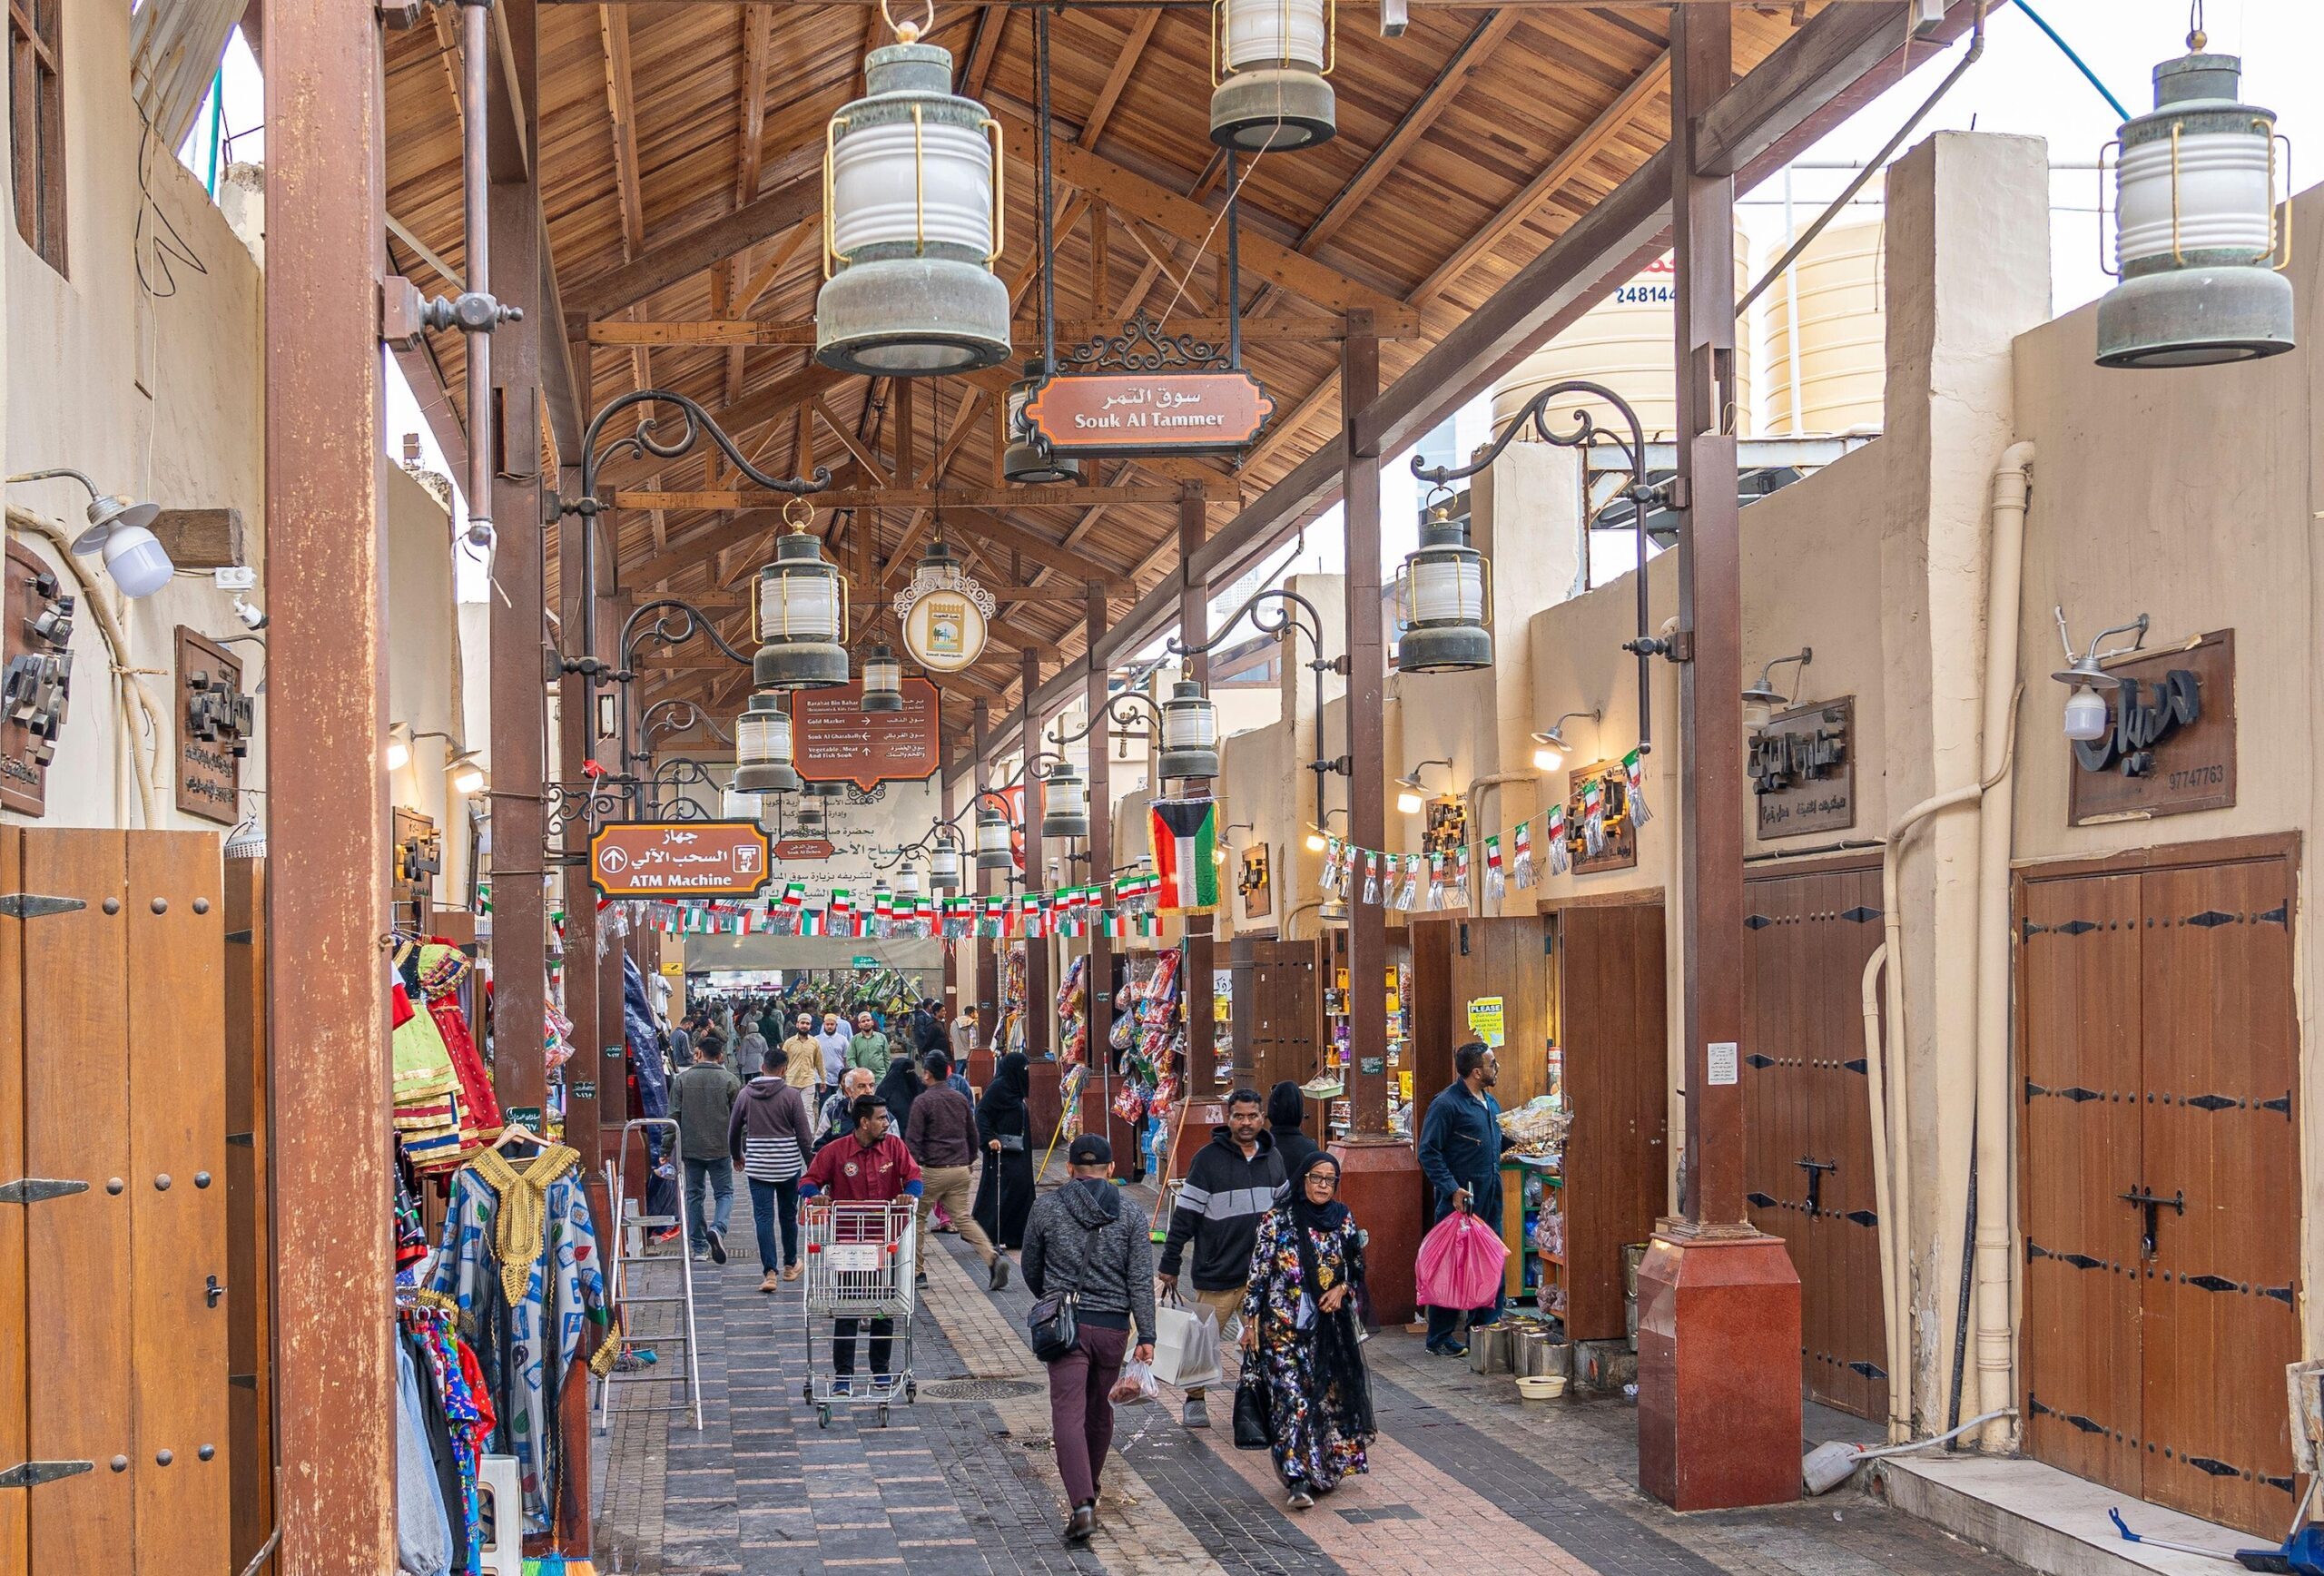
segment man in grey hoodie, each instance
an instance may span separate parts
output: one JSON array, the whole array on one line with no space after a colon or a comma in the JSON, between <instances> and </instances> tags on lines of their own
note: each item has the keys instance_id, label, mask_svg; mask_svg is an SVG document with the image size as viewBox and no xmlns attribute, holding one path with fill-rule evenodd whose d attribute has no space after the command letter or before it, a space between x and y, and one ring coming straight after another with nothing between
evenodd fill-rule
<instances>
[{"instance_id":1,"label":"man in grey hoodie","mask_svg":"<svg viewBox=\"0 0 2324 1576\"><path fill-rule=\"evenodd\" d=\"M1074 1139L1068 1152L1069 1182L1035 1204L1026 1227L1023 1276L1035 1298L1045 1296L1052 1285L1077 1294L1076 1348L1048 1366L1054 1450L1071 1510L1063 1535L1067 1544L1085 1543L1095 1531L1098 1482L1115 1429L1110 1392L1129 1354L1134 1325L1136 1361L1151 1362L1156 1323L1150 1222L1111 1185L1111 1149L1105 1137L1088 1133Z\"/></svg>"}]
</instances>

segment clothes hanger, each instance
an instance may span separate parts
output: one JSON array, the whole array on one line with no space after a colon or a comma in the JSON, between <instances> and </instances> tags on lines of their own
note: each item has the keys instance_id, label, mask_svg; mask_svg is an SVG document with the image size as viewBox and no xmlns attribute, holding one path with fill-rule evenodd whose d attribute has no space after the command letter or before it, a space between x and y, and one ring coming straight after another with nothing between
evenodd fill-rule
<instances>
[{"instance_id":1,"label":"clothes hanger","mask_svg":"<svg viewBox=\"0 0 2324 1576\"><path fill-rule=\"evenodd\" d=\"M537 1148L546 1150L549 1146L547 1140L522 1124L511 1123L505 1127L489 1148L497 1153L513 1142L524 1141L533 1143Z\"/></svg>"}]
</instances>

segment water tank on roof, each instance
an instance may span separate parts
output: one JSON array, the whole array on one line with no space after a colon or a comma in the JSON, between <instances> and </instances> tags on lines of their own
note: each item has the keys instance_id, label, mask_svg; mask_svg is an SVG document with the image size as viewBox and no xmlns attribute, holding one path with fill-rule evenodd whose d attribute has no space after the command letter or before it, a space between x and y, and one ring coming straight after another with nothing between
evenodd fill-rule
<instances>
[{"instance_id":1,"label":"water tank on roof","mask_svg":"<svg viewBox=\"0 0 2324 1576\"><path fill-rule=\"evenodd\" d=\"M1884 424L1886 376L1884 225L1877 218L1837 224L1822 232L1793 265L1791 277L1777 280L1761 297L1767 314L1768 374L1768 433L1775 437L1880 429ZM1771 248L1761 266L1770 266L1781 250Z\"/></svg>"},{"instance_id":2,"label":"water tank on roof","mask_svg":"<svg viewBox=\"0 0 2324 1576\"><path fill-rule=\"evenodd\" d=\"M1530 355L1492 389L1492 421L1497 432L1542 388L1567 379L1586 379L1611 389L1635 407L1649 442L1669 438L1675 428L1675 270L1668 255L1630 280L1548 344ZM1738 431L1747 437L1750 430L1750 357L1748 343L1737 350ZM1571 412L1592 401L1559 399L1546 414L1552 431L1571 426ZM1738 231L1737 241L1738 294L1747 287L1747 241ZM1600 411L1596 418L1602 425L1611 421L1610 413ZM1520 441L1536 438L1530 422Z\"/></svg>"}]
</instances>

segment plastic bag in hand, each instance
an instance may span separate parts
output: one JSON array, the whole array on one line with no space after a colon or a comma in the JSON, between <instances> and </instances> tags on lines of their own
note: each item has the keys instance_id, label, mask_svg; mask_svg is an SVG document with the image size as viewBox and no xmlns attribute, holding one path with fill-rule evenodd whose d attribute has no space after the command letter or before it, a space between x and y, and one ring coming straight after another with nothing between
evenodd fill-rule
<instances>
[{"instance_id":1,"label":"plastic bag in hand","mask_svg":"<svg viewBox=\"0 0 2324 1576\"><path fill-rule=\"evenodd\" d=\"M1422 1305L1457 1309L1475 1309L1492 1305L1502 1282L1508 1249L1497 1232L1472 1214L1457 1210L1446 1216L1424 1238L1415 1262L1416 1300Z\"/></svg>"},{"instance_id":2,"label":"plastic bag in hand","mask_svg":"<svg viewBox=\"0 0 2324 1576\"><path fill-rule=\"evenodd\" d=\"M1159 1392L1151 1364L1133 1361L1126 1365L1108 1394L1112 1404L1119 1405L1159 1400Z\"/></svg>"}]
</instances>

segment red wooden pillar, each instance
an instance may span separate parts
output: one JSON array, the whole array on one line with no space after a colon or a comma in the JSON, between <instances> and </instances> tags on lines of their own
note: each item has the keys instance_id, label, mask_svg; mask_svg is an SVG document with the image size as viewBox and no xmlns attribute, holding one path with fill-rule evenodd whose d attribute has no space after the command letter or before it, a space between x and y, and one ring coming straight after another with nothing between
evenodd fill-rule
<instances>
[{"instance_id":1,"label":"red wooden pillar","mask_svg":"<svg viewBox=\"0 0 2324 1576\"><path fill-rule=\"evenodd\" d=\"M1789 1502L1797 1497L1801 1401L1799 1284L1781 1242L1748 1224L1742 1177L1745 1157L1740 1068L1744 946L1739 530L1734 425L1733 180L1699 173L1691 131L1699 113L1726 91L1731 80L1731 15L1726 6L1675 7L1671 33L1679 487L1688 512L1679 547L1679 627L1693 646L1679 672L1682 776L1684 1146L1680 1171L1681 1215L1657 1228L1640 1278L1640 1468L1641 1487L1677 1510L1691 1511Z\"/></svg>"}]
</instances>

